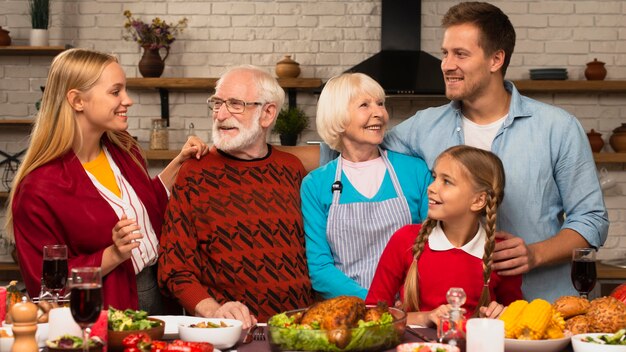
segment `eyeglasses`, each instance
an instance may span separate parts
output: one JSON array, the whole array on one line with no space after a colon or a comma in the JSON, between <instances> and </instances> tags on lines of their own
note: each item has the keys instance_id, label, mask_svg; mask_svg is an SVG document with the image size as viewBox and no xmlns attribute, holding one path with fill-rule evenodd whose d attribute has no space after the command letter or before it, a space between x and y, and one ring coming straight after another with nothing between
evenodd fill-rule
<instances>
[{"instance_id":1,"label":"eyeglasses","mask_svg":"<svg viewBox=\"0 0 626 352\"><path fill-rule=\"evenodd\" d=\"M261 102L247 102L242 100L236 99L231 98L231 99L224 100L214 97L209 97L207 100L208 107L214 112L218 112L222 105L225 105L228 111L233 114L244 113L246 106L251 105L261 106L265 104Z\"/></svg>"}]
</instances>

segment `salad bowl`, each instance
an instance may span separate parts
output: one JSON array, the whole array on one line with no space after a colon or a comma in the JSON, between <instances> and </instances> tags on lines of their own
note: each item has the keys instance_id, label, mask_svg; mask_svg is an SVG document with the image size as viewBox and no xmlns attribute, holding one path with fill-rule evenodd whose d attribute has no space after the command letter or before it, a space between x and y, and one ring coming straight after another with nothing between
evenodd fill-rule
<instances>
[{"instance_id":1,"label":"salad bowl","mask_svg":"<svg viewBox=\"0 0 626 352\"><path fill-rule=\"evenodd\" d=\"M160 323L154 327L148 328L149 329L133 330L115 331L110 329L107 331L108 337L108 346L111 351L123 351L124 349L122 342L125 337L131 334L144 333L148 335L152 340L159 340L163 338L164 332L165 324L162 320L154 318L148 318L146 319Z\"/></svg>"},{"instance_id":2,"label":"salad bowl","mask_svg":"<svg viewBox=\"0 0 626 352\"><path fill-rule=\"evenodd\" d=\"M387 312L391 315L390 319L381 319L379 323L341 330L327 330L310 328L303 326L285 326L285 319L289 319L298 314L303 313L306 309L294 310L279 314L269 319L267 327L267 335L272 352L285 351L349 351L356 352L379 351L395 347L400 343L406 328L406 313L399 309L390 307ZM337 336L338 333L348 337L347 345L339 347L329 340L329 336Z\"/></svg>"}]
</instances>

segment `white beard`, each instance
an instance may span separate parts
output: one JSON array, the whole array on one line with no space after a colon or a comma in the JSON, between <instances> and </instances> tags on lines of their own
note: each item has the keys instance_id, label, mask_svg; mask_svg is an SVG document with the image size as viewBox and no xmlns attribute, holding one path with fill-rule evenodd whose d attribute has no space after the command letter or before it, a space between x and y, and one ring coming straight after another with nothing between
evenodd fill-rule
<instances>
[{"instance_id":1,"label":"white beard","mask_svg":"<svg viewBox=\"0 0 626 352\"><path fill-rule=\"evenodd\" d=\"M254 144L259 138L263 136L263 130L259 122L262 111L259 109L252 118L251 125L249 128L245 128L241 123L234 118L229 118L223 121L214 120L212 128L212 140L215 147L225 152L240 151ZM220 127L233 127L237 128L239 132L236 136L232 137L222 135Z\"/></svg>"}]
</instances>

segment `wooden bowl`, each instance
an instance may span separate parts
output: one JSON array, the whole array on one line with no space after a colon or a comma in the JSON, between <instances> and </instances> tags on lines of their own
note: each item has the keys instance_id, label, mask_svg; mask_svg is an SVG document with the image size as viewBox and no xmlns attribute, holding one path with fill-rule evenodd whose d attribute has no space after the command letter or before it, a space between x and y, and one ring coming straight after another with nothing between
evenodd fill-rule
<instances>
[{"instance_id":1,"label":"wooden bowl","mask_svg":"<svg viewBox=\"0 0 626 352\"><path fill-rule=\"evenodd\" d=\"M122 340L127 336L131 334L144 333L148 335L153 340L158 340L162 339L164 334L165 322L159 319L153 318L149 318L147 319L160 322L160 325L149 329L141 330L135 330L117 331L107 330L108 350L113 351L123 351L124 349L122 344Z\"/></svg>"},{"instance_id":2,"label":"wooden bowl","mask_svg":"<svg viewBox=\"0 0 626 352\"><path fill-rule=\"evenodd\" d=\"M47 347L48 352L83 352L82 347L74 348L61 348ZM98 345L89 348L89 351L96 352L100 352L104 349L102 344L96 344Z\"/></svg>"}]
</instances>

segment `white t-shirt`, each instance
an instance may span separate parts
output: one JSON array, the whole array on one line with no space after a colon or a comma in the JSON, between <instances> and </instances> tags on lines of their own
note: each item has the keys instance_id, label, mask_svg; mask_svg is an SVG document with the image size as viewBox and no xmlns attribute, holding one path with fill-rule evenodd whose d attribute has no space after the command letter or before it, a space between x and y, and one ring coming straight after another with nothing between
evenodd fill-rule
<instances>
[{"instance_id":1,"label":"white t-shirt","mask_svg":"<svg viewBox=\"0 0 626 352\"><path fill-rule=\"evenodd\" d=\"M508 114L498 120L486 125L480 125L473 122L464 116L463 117L463 127L465 144L474 147L489 151L491 151L492 143L497 133L508 116Z\"/></svg>"},{"instance_id":2,"label":"white t-shirt","mask_svg":"<svg viewBox=\"0 0 626 352\"><path fill-rule=\"evenodd\" d=\"M386 171L386 166L381 157L363 162L352 162L342 158L343 167L343 171L350 182L358 192L368 198L372 198L379 190L382 184Z\"/></svg>"}]
</instances>

